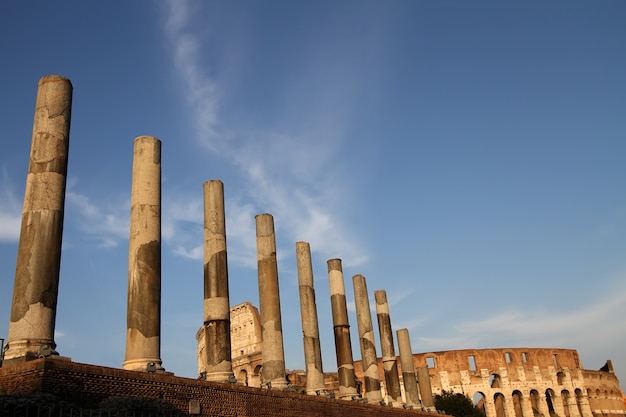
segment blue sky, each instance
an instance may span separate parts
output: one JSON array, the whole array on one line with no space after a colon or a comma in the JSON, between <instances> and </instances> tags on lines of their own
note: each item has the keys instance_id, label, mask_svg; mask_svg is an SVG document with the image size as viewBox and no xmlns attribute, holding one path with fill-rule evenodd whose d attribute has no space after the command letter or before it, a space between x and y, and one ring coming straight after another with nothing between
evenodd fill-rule
<instances>
[{"instance_id":1,"label":"blue sky","mask_svg":"<svg viewBox=\"0 0 626 417\"><path fill-rule=\"evenodd\" d=\"M0 111L3 137L0 158L0 337L7 336L19 229L38 78L53 73L71 78L74 90L63 249L56 332L58 351L76 361L118 367L124 359L129 214L133 138L149 134L162 139L163 204L162 289L162 356L164 367L180 376L197 376L195 333L202 323L202 183L212 178L224 181L231 304L258 303L254 215L271 212L275 219L287 368L304 368L294 242L311 243L325 371L336 370L326 260L342 258L348 299L352 300L352 275L364 274L370 291L387 289L393 328L409 328L414 352L493 347L549 347L578 349L584 368L598 369L611 358L622 381L626 378L626 184L624 157L626 150L626 4L622 1L585 2L413 1L230 1L168 1L156 2L7 2L0 16ZM350 301L354 357L360 358L353 305Z\"/></svg>"}]
</instances>

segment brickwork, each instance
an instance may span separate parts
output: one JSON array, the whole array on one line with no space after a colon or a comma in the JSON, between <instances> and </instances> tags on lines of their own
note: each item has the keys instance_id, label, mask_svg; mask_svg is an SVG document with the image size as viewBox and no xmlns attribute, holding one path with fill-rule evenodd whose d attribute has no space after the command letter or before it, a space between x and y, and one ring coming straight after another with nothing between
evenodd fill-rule
<instances>
[{"instance_id":1,"label":"brickwork","mask_svg":"<svg viewBox=\"0 0 626 417\"><path fill-rule=\"evenodd\" d=\"M392 417L429 415L420 411L385 407L378 405L311 396L294 393L274 391L244 386L183 378L161 373L147 373L82 364L50 358L43 358L32 361L0 368L0 392L7 394L28 394L51 393L62 399L83 406L91 406L110 396L137 397L160 399L166 401L182 411L188 412L190 400L196 400L200 403L202 415L206 416L283 417L334 417L358 415L360 417Z\"/></svg>"}]
</instances>

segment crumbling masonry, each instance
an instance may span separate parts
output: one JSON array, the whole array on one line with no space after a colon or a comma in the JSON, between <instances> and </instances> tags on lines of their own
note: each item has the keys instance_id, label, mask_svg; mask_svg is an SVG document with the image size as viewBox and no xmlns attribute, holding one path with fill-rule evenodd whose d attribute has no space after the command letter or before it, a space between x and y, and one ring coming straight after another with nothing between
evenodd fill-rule
<instances>
[{"instance_id":1,"label":"crumbling masonry","mask_svg":"<svg viewBox=\"0 0 626 417\"><path fill-rule=\"evenodd\" d=\"M211 387L214 397L232 400L237 393L246 398L276 395L276 404L286 404L292 399L330 417L345 414L343 405L353 403L358 414L375 415L371 407L397 406L397 413L379 408L381 416L433 411L433 396L446 390L472 397L489 417L577 417L624 416L626 411L610 361L599 371L583 370L575 350L523 348L466 350L413 354L407 328L397 331L400 359L396 356L389 308L385 290L374 291L382 357L377 358L365 278L358 273L353 279L362 361L353 360L341 259L327 261L338 373L333 378L322 371L318 321L309 243L296 243L306 374L288 374L285 367L274 220L271 214L256 215L256 229L260 312L248 302L231 308L229 299L224 188L220 180L204 182L204 317L197 335L199 380L187 385ZM5 393L24 392L24 384L19 385L19 378L44 378L44 374L90 381L72 388L74 394L113 395L119 384L100 378L111 376L131 387L173 387L181 382L163 369L160 355L161 297L161 141L151 136L139 136L134 144L129 246L127 330L124 370L106 370L91 366L76 366L57 354L54 333L59 275L72 94L72 85L66 78L50 74L39 81L9 329L5 359L0 374L0 383L12 381ZM299 415L300 409L276 405L276 411L285 416ZM199 413L200 399L189 399L189 412ZM20 376L34 359L39 371ZM244 415L259 416L260 410L251 403ZM339 397L342 407L326 407L326 401L339 401L324 397ZM198 392L197 388L178 389L187 396ZM107 392L90 388L97 379ZM60 387L47 381L49 389L56 392ZM232 415L229 409L216 411L222 415ZM180 407L180 393L174 401ZM151 388L143 395L154 395ZM275 404L257 400L257 404Z\"/></svg>"}]
</instances>

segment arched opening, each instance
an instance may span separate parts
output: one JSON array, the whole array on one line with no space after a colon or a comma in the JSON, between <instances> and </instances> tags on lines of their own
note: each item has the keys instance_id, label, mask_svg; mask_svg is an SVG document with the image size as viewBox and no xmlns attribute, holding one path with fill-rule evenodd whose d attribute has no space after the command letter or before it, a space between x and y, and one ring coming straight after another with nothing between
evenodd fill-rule
<instances>
[{"instance_id":1,"label":"arched opening","mask_svg":"<svg viewBox=\"0 0 626 417\"><path fill-rule=\"evenodd\" d=\"M243 385L248 386L248 379L247 372L245 369L241 369L238 374L237 377L237 383Z\"/></svg>"},{"instance_id":2,"label":"arched opening","mask_svg":"<svg viewBox=\"0 0 626 417\"><path fill-rule=\"evenodd\" d=\"M499 374L494 373L490 375L490 384L491 388L501 388L501 378Z\"/></svg>"},{"instance_id":3,"label":"arched opening","mask_svg":"<svg viewBox=\"0 0 626 417\"><path fill-rule=\"evenodd\" d=\"M553 402L554 397L555 399L554 393L551 389L547 389L545 392L547 406L548 406L549 415L552 417L556 417L557 415L555 412Z\"/></svg>"},{"instance_id":4,"label":"arched opening","mask_svg":"<svg viewBox=\"0 0 626 417\"><path fill-rule=\"evenodd\" d=\"M579 389L577 389L575 390L576 402L580 417L581 416L583 416L582 404L583 398L583 392Z\"/></svg>"},{"instance_id":5,"label":"arched opening","mask_svg":"<svg viewBox=\"0 0 626 417\"><path fill-rule=\"evenodd\" d=\"M472 398L474 406L478 408L486 415L485 400L485 395L481 392L475 392Z\"/></svg>"},{"instance_id":6,"label":"arched opening","mask_svg":"<svg viewBox=\"0 0 626 417\"><path fill-rule=\"evenodd\" d=\"M531 390L530 393L530 397L531 405L533 412L533 416L538 417L544 417L539 408L539 394L537 390Z\"/></svg>"},{"instance_id":7,"label":"arched opening","mask_svg":"<svg viewBox=\"0 0 626 417\"><path fill-rule=\"evenodd\" d=\"M562 390L561 395L561 397L563 405L564 413L565 417L570 417L571 413L569 408L570 402L570 394L568 390Z\"/></svg>"},{"instance_id":8,"label":"arched opening","mask_svg":"<svg viewBox=\"0 0 626 417\"><path fill-rule=\"evenodd\" d=\"M515 417L524 417L523 414L523 410L522 406L523 398L522 393L517 390L513 392L512 396L514 412L515 412Z\"/></svg>"},{"instance_id":9,"label":"arched opening","mask_svg":"<svg viewBox=\"0 0 626 417\"><path fill-rule=\"evenodd\" d=\"M501 393L496 393L494 396L494 404L496 413L496 417L506 417L505 414L505 398L503 394Z\"/></svg>"},{"instance_id":10,"label":"arched opening","mask_svg":"<svg viewBox=\"0 0 626 417\"><path fill-rule=\"evenodd\" d=\"M249 375L249 386L257 387L261 387L262 381L261 377L262 369L262 365L257 365L254 369L252 375Z\"/></svg>"}]
</instances>

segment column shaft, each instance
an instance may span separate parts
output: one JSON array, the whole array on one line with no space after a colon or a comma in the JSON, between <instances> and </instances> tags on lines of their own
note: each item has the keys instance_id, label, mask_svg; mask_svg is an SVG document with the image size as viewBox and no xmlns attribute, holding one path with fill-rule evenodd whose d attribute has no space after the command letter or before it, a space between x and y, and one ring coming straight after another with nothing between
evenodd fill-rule
<instances>
[{"instance_id":1,"label":"column shaft","mask_svg":"<svg viewBox=\"0 0 626 417\"><path fill-rule=\"evenodd\" d=\"M203 183L204 205L204 312L206 367L206 379L212 381L227 382L232 374L230 324L230 315L225 218L224 195L224 187L222 182L217 179Z\"/></svg>"},{"instance_id":2,"label":"column shaft","mask_svg":"<svg viewBox=\"0 0 626 417\"><path fill-rule=\"evenodd\" d=\"M357 394L352 351L351 344L345 290L341 261L340 259L332 259L327 261L330 285L331 303L334 331L338 372L339 386L339 394L340 398L349 400Z\"/></svg>"},{"instance_id":3,"label":"column shaft","mask_svg":"<svg viewBox=\"0 0 626 417\"><path fill-rule=\"evenodd\" d=\"M403 380L405 391L405 396L407 405L419 406L419 398L415 368L408 329L401 329L396 332L398 341Z\"/></svg>"},{"instance_id":4,"label":"column shaft","mask_svg":"<svg viewBox=\"0 0 626 417\"><path fill-rule=\"evenodd\" d=\"M319 334L317 310L316 306L313 273L309 243L305 242L296 242L296 252L298 276L304 350L306 371L306 390L308 395L315 395L317 391L321 391L325 389L322 365L322 359Z\"/></svg>"},{"instance_id":5,"label":"column shaft","mask_svg":"<svg viewBox=\"0 0 626 417\"><path fill-rule=\"evenodd\" d=\"M148 135L135 138L132 179L129 249L128 296L126 352L123 369L143 371L150 370L162 370L160 354L161 278L161 141Z\"/></svg>"},{"instance_id":6,"label":"column shaft","mask_svg":"<svg viewBox=\"0 0 626 417\"><path fill-rule=\"evenodd\" d=\"M255 217L256 221L256 232L258 267L258 278L263 349L262 354L263 367L262 374L264 384L271 383L272 389L287 389L281 316L276 253L276 247L273 216L269 214L260 214Z\"/></svg>"},{"instance_id":7,"label":"column shaft","mask_svg":"<svg viewBox=\"0 0 626 417\"><path fill-rule=\"evenodd\" d=\"M376 307L381 345L382 357L387 393L393 401L402 402L401 391L397 366L392 330L386 293L384 290L377 290L375 294Z\"/></svg>"},{"instance_id":8,"label":"column shaft","mask_svg":"<svg viewBox=\"0 0 626 417\"><path fill-rule=\"evenodd\" d=\"M430 376L428 367L418 367L417 370L418 386L421 399L422 403L422 406L426 407L430 409L434 409L434 402L432 393L432 389L430 381Z\"/></svg>"},{"instance_id":9,"label":"column shaft","mask_svg":"<svg viewBox=\"0 0 626 417\"><path fill-rule=\"evenodd\" d=\"M353 279L354 293L357 321L359 335L361 354L363 373L366 398L370 401L379 402L382 398L379 374L378 362L375 344L369 299L367 291L366 280L363 275L354 275Z\"/></svg>"},{"instance_id":10,"label":"column shaft","mask_svg":"<svg viewBox=\"0 0 626 417\"><path fill-rule=\"evenodd\" d=\"M34 118L30 159L27 177L17 258L14 288L5 360L18 360L52 354L56 354L54 336L62 240L66 178L68 158L72 95L73 88L69 80L58 75L48 75L39 80Z\"/></svg>"}]
</instances>

